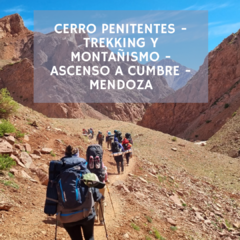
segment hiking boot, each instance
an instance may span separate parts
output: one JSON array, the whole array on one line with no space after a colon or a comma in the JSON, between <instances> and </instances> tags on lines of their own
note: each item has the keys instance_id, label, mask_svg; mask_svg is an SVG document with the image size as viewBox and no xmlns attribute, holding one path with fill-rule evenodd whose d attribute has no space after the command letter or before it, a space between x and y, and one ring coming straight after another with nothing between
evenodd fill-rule
<instances>
[{"instance_id":1,"label":"hiking boot","mask_svg":"<svg viewBox=\"0 0 240 240\"><path fill-rule=\"evenodd\" d=\"M104 225L104 221L100 221L100 225L104 226L102 225Z\"/></svg>"},{"instance_id":2,"label":"hiking boot","mask_svg":"<svg viewBox=\"0 0 240 240\"><path fill-rule=\"evenodd\" d=\"M98 216L95 216L95 222L98 222Z\"/></svg>"}]
</instances>

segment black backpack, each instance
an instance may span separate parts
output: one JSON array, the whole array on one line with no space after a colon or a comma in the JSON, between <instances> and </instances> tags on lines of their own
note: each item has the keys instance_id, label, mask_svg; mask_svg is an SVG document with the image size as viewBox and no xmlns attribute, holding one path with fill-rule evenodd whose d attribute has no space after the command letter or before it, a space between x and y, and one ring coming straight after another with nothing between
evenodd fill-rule
<instances>
[{"instance_id":1,"label":"black backpack","mask_svg":"<svg viewBox=\"0 0 240 240\"><path fill-rule=\"evenodd\" d=\"M132 140L131 135L130 133L126 133L125 136L131 144L133 144Z\"/></svg>"},{"instance_id":2,"label":"black backpack","mask_svg":"<svg viewBox=\"0 0 240 240\"><path fill-rule=\"evenodd\" d=\"M102 159L103 157L103 151L101 146L96 144L94 145L92 145L88 146L86 154L86 158L88 163L88 168L90 171L91 172L96 174L101 182L104 181L105 177L105 170L103 167Z\"/></svg>"},{"instance_id":3,"label":"black backpack","mask_svg":"<svg viewBox=\"0 0 240 240\"><path fill-rule=\"evenodd\" d=\"M123 140L121 131L118 131L116 135L117 135L118 140L121 144L122 140Z\"/></svg>"},{"instance_id":4,"label":"black backpack","mask_svg":"<svg viewBox=\"0 0 240 240\"><path fill-rule=\"evenodd\" d=\"M111 147L111 149L112 153L116 153L121 152L121 149L118 142L114 141L116 142L112 142Z\"/></svg>"}]
</instances>

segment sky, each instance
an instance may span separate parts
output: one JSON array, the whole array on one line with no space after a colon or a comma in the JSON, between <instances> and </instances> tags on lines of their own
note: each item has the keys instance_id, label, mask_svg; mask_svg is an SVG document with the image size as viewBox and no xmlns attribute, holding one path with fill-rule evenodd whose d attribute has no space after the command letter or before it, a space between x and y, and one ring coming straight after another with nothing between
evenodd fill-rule
<instances>
[{"instance_id":1,"label":"sky","mask_svg":"<svg viewBox=\"0 0 240 240\"><path fill-rule=\"evenodd\" d=\"M0 0L1 7L0 12L0 18L15 13L19 13L23 19L26 27L32 30L34 29L33 22L34 10L208 10L208 23L209 27L208 36L208 50L211 51L225 38L231 34L237 32L240 27L239 10L240 12L240 0L211 0L213 1L205 0L198 1L190 0L163 0L127 0L115 1L111 0L105 1L94 0L88 1L76 1L57 0L59 1L44 0L38 1Z\"/></svg>"}]
</instances>

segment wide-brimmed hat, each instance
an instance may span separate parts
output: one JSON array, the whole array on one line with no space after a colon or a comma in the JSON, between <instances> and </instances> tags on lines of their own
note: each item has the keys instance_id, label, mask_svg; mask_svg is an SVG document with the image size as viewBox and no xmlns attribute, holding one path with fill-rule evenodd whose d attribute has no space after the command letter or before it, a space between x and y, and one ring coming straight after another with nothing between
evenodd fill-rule
<instances>
[{"instance_id":1,"label":"wide-brimmed hat","mask_svg":"<svg viewBox=\"0 0 240 240\"><path fill-rule=\"evenodd\" d=\"M96 188L101 189L105 187L105 183L101 182L100 181L97 175L93 173L88 173L83 175L83 179L82 179L86 186L87 185L88 187L92 187Z\"/></svg>"}]
</instances>

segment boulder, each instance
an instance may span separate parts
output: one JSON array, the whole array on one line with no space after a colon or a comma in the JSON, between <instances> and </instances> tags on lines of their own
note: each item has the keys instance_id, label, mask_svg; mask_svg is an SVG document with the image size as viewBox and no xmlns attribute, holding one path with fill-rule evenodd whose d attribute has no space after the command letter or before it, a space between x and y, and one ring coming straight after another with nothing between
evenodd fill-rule
<instances>
[{"instance_id":1,"label":"boulder","mask_svg":"<svg viewBox=\"0 0 240 240\"><path fill-rule=\"evenodd\" d=\"M180 200L177 195L174 195L170 196L170 199L178 206L182 207L182 204Z\"/></svg>"},{"instance_id":2,"label":"boulder","mask_svg":"<svg viewBox=\"0 0 240 240\"><path fill-rule=\"evenodd\" d=\"M23 170L21 170L20 172L20 176L23 178L30 179L32 178Z\"/></svg>"},{"instance_id":3,"label":"boulder","mask_svg":"<svg viewBox=\"0 0 240 240\"><path fill-rule=\"evenodd\" d=\"M20 157L21 162L25 165L25 167L29 168L32 162L32 159L27 152L21 152Z\"/></svg>"},{"instance_id":4,"label":"boulder","mask_svg":"<svg viewBox=\"0 0 240 240\"><path fill-rule=\"evenodd\" d=\"M26 142L30 141L29 140L28 134L27 136L25 133L23 140Z\"/></svg>"},{"instance_id":5,"label":"boulder","mask_svg":"<svg viewBox=\"0 0 240 240\"><path fill-rule=\"evenodd\" d=\"M48 184L48 179L49 181L48 176L48 174L46 172L39 168L36 169L36 174L38 177L42 185L43 185L47 186Z\"/></svg>"},{"instance_id":6,"label":"boulder","mask_svg":"<svg viewBox=\"0 0 240 240\"><path fill-rule=\"evenodd\" d=\"M33 163L30 168L31 171L37 175L42 185L43 185L47 186L48 184L48 175L43 169L36 167Z\"/></svg>"},{"instance_id":7,"label":"boulder","mask_svg":"<svg viewBox=\"0 0 240 240\"><path fill-rule=\"evenodd\" d=\"M52 149L50 148L43 148L42 150L41 148L41 153L46 154L50 154L52 151Z\"/></svg>"},{"instance_id":8,"label":"boulder","mask_svg":"<svg viewBox=\"0 0 240 240\"><path fill-rule=\"evenodd\" d=\"M24 147L23 146L19 144L15 144L14 147L22 151L24 151Z\"/></svg>"},{"instance_id":9,"label":"boulder","mask_svg":"<svg viewBox=\"0 0 240 240\"><path fill-rule=\"evenodd\" d=\"M24 168L25 168L25 166L19 159L19 158L12 154L9 156L20 166Z\"/></svg>"},{"instance_id":10,"label":"boulder","mask_svg":"<svg viewBox=\"0 0 240 240\"><path fill-rule=\"evenodd\" d=\"M38 155L34 154L30 154L30 156L34 159L39 159L42 158Z\"/></svg>"},{"instance_id":11,"label":"boulder","mask_svg":"<svg viewBox=\"0 0 240 240\"><path fill-rule=\"evenodd\" d=\"M0 210L2 210L9 211L10 209L13 205L9 202L4 201L0 201Z\"/></svg>"},{"instance_id":12,"label":"boulder","mask_svg":"<svg viewBox=\"0 0 240 240\"><path fill-rule=\"evenodd\" d=\"M10 143L3 139L0 139L0 154L11 154L13 151L12 145Z\"/></svg>"},{"instance_id":13,"label":"boulder","mask_svg":"<svg viewBox=\"0 0 240 240\"><path fill-rule=\"evenodd\" d=\"M178 225L177 224L172 218L167 218L168 223L169 223L174 226Z\"/></svg>"},{"instance_id":14,"label":"boulder","mask_svg":"<svg viewBox=\"0 0 240 240\"><path fill-rule=\"evenodd\" d=\"M12 136L7 136L3 138L6 139L9 143L13 145L15 142L15 138Z\"/></svg>"},{"instance_id":15,"label":"boulder","mask_svg":"<svg viewBox=\"0 0 240 240\"><path fill-rule=\"evenodd\" d=\"M39 150L35 150L34 149L33 154L35 154L39 156L41 156L41 151Z\"/></svg>"},{"instance_id":16,"label":"boulder","mask_svg":"<svg viewBox=\"0 0 240 240\"><path fill-rule=\"evenodd\" d=\"M31 152L31 148L30 144L26 143L25 142L24 147L27 152Z\"/></svg>"}]
</instances>

